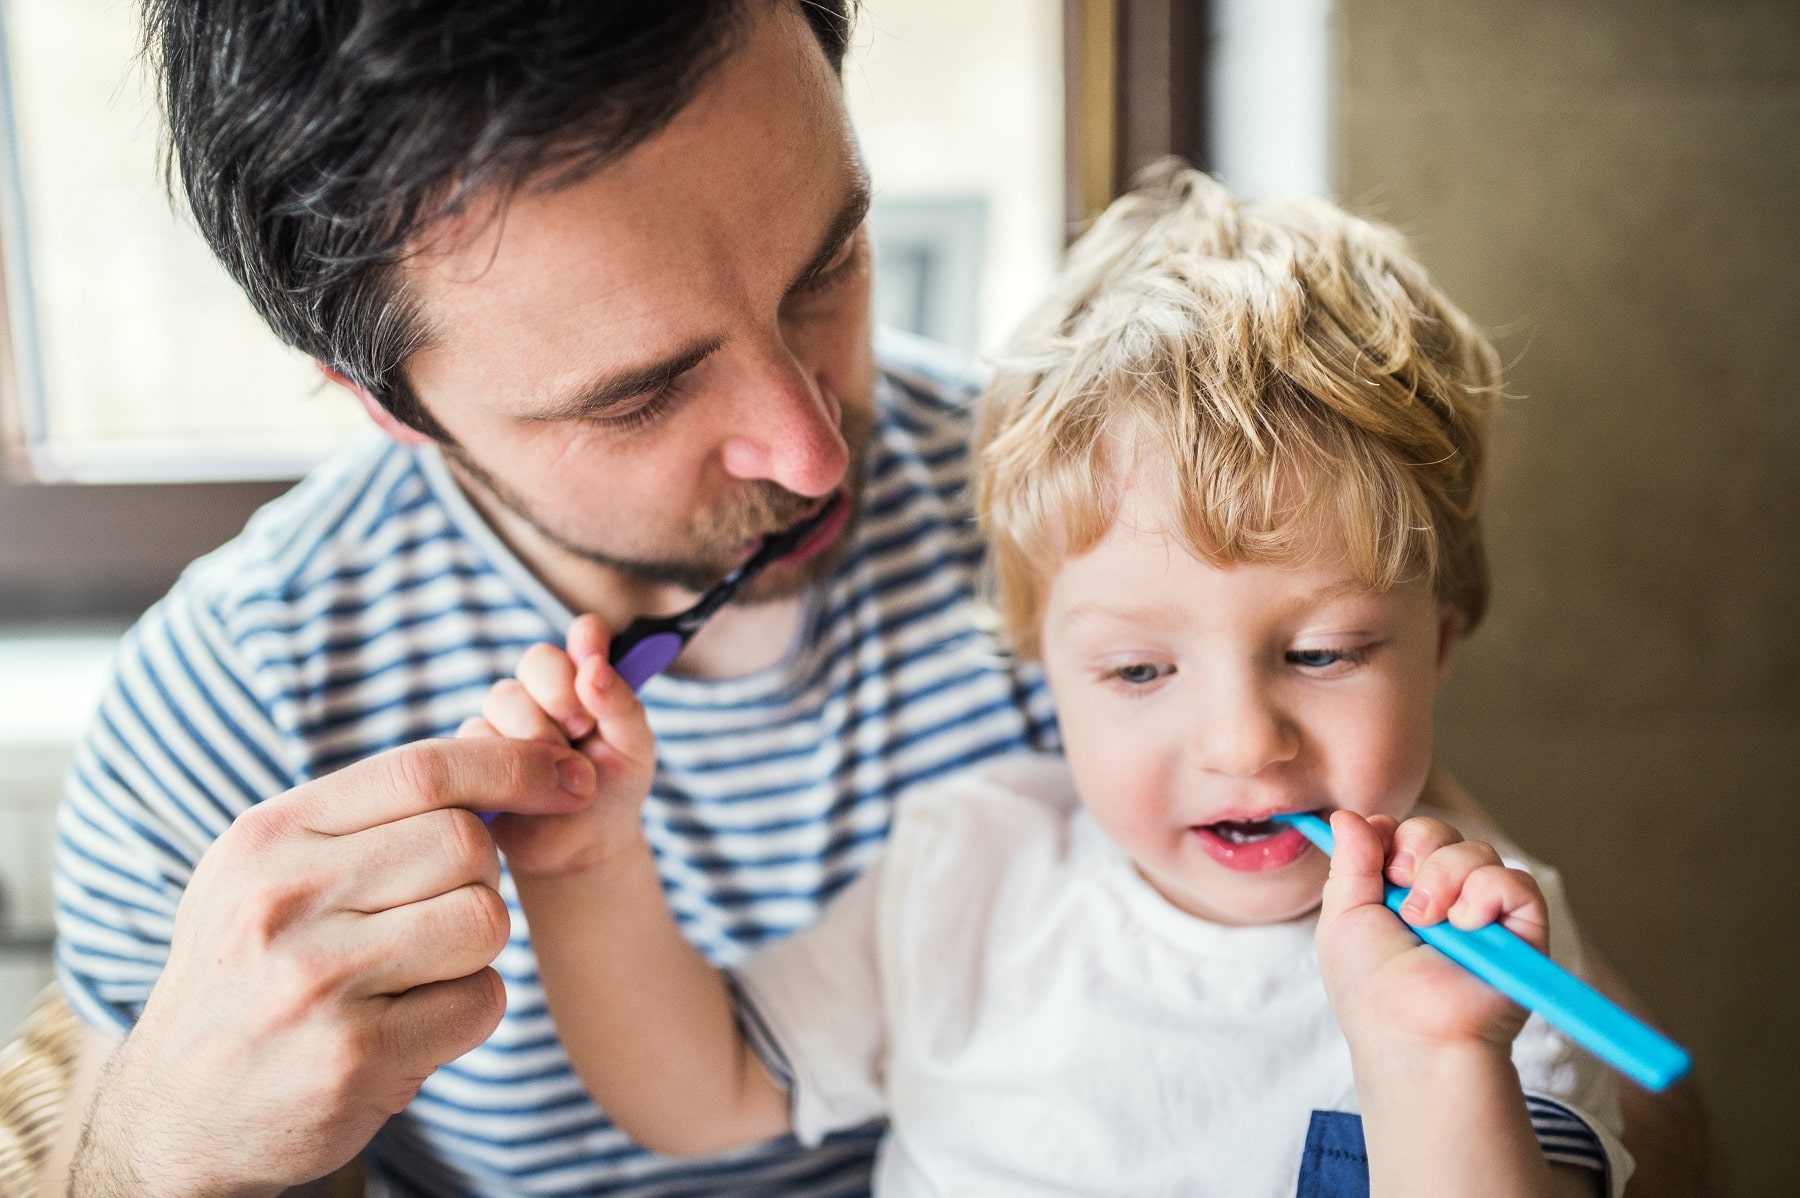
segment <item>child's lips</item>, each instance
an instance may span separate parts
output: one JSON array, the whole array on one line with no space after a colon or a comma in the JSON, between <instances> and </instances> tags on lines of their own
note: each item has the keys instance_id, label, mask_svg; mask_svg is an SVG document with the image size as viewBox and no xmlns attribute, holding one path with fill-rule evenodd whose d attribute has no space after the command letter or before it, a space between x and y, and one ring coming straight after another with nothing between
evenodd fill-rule
<instances>
[{"instance_id":1,"label":"child's lips","mask_svg":"<svg viewBox=\"0 0 1800 1198\"><path fill-rule=\"evenodd\" d=\"M1302 834L1291 826L1264 818L1221 820L1191 828L1203 850L1217 862L1237 872L1261 872L1284 867L1305 855L1311 845Z\"/></svg>"}]
</instances>

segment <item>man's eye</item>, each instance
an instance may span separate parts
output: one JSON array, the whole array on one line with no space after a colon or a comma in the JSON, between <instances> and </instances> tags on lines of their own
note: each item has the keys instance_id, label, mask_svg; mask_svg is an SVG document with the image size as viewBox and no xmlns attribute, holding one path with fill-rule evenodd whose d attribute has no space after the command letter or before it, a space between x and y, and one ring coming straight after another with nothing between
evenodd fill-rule
<instances>
[{"instance_id":1,"label":"man's eye","mask_svg":"<svg viewBox=\"0 0 1800 1198\"><path fill-rule=\"evenodd\" d=\"M679 385L677 380L647 394L626 410L607 414L594 422L604 428L617 432L628 432L644 427L655 422L668 412L679 398Z\"/></svg>"},{"instance_id":2,"label":"man's eye","mask_svg":"<svg viewBox=\"0 0 1800 1198\"><path fill-rule=\"evenodd\" d=\"M798 290L809 293L826 290L844 277L855 256L858 240L856 234L851 234L838 248L831 258L816 272L802 283Z\"/></svg>"}]
</instances>

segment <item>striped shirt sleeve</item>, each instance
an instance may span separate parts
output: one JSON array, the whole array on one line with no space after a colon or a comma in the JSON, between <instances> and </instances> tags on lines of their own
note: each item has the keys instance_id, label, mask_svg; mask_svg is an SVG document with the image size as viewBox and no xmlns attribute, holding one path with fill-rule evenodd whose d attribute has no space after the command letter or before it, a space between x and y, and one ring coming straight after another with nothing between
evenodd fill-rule
<instances>
[{"instance_id":1,"label":"striped shirt sleeve","mask_svg":"<svg viewBox=\"0 0 1800 1198\"><path fill-rule=\"evenodd\" d=\"M1607 1157L1600 1138L1584 1119L1567 1107L1551 1099L1527 1095L1527 1105L1533 1128L1545 1158L1551 1162L1584 1168L1606 1175L1608 1171Z\"/></svg>"}]
</instances>

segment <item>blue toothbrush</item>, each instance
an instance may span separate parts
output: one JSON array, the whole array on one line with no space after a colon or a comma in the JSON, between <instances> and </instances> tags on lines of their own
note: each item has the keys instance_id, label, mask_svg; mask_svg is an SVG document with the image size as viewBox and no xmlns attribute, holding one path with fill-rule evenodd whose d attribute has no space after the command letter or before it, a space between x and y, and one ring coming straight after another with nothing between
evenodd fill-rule
<instances>
[{"instance_id":1,"label":"blue toothbrush","mask_svg":"<svg viewBox=\"0 0 1800 1198\"><path fill-rule=\"evenodd\" d=\"M1650 1091L1661 1091L1687 1073L1692 1063L1688 1053L1497 923L1468 932L1444 922L1428 927L1405 926L1421 940L1529 1010L1534 1011L1612 1067ZM1315 814L1280 814L1271 818L1293 826L1329 856L1334 850L1334 839L1328 823ZM1411 891L1384 881L1384 905L1397 914Z\"/></svg>"}]
</instances>

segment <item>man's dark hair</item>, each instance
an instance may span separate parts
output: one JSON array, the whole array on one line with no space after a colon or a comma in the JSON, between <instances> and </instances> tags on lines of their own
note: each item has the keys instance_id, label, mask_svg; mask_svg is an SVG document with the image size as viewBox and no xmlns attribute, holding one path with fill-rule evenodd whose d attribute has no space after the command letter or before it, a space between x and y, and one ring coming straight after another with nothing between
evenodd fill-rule
<instances>
[{"instance_id":1,"label":"man's dark hair","mask_svg":"<svg viewBox=\"0 0 1800 1198\"><path fill-rule=\"evenodd\" d=\"M169 162L206 240L277 336L360 384L401 421L433 436L446 437L407 384L401 367L425 335L394 274L411 241L432 220L457 213L473 197L509 195L528 182L569 183L617 158L665 126L745 35L749 0L144 0L146 54L159 76L169 132ZM834 67L841 66L855 0L782 0L799 4Z\"/></svg>"}]
</instances>

